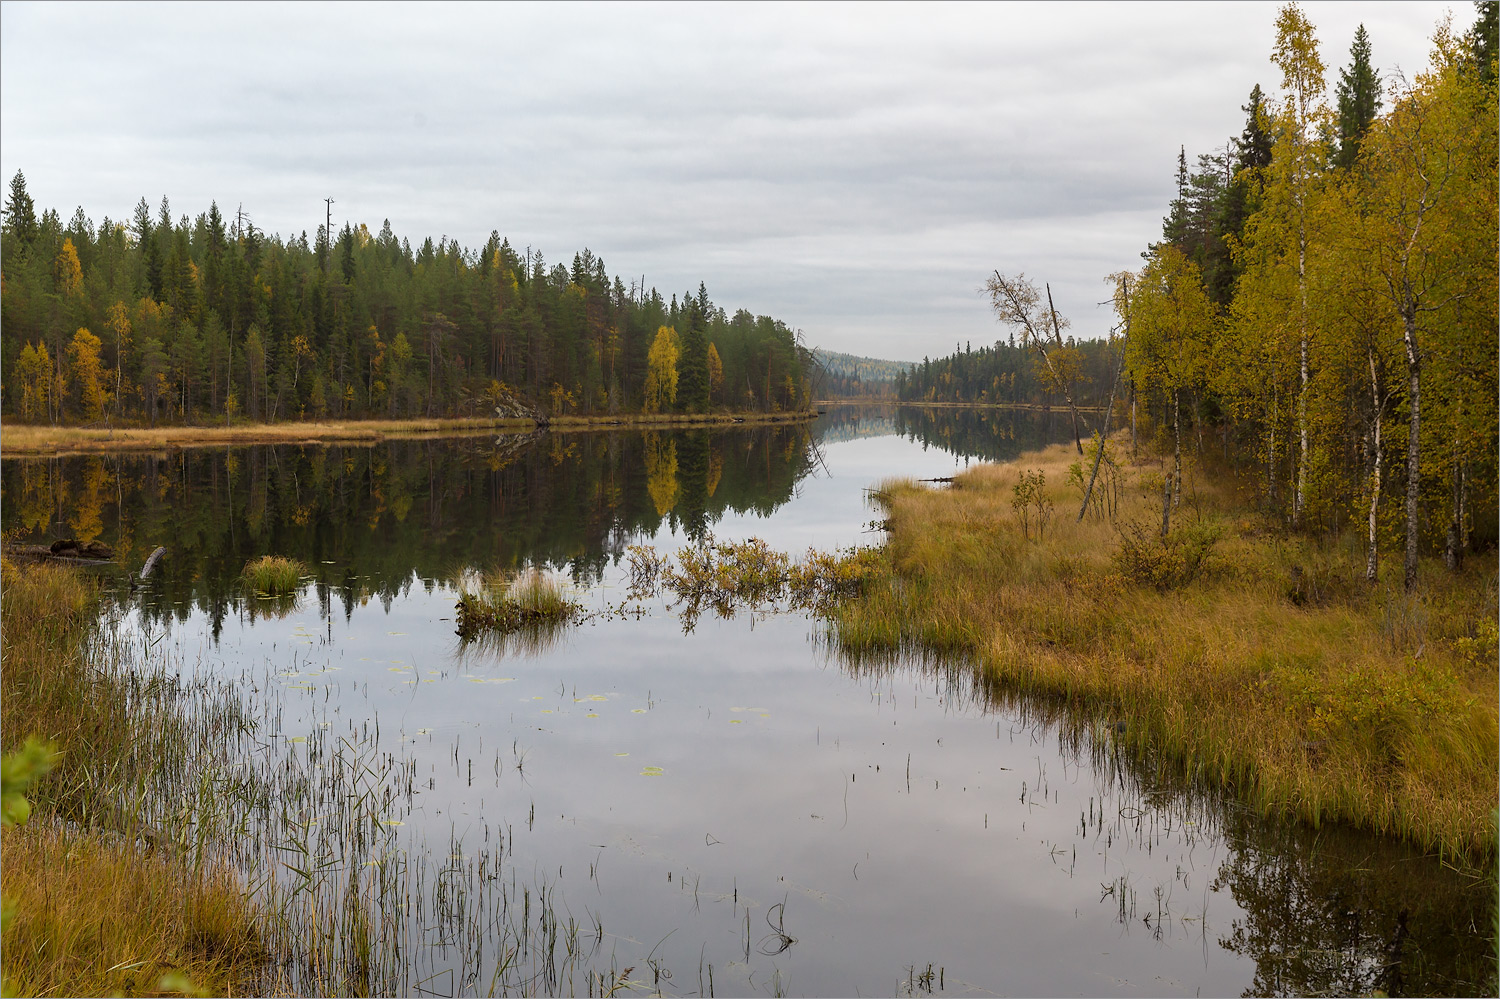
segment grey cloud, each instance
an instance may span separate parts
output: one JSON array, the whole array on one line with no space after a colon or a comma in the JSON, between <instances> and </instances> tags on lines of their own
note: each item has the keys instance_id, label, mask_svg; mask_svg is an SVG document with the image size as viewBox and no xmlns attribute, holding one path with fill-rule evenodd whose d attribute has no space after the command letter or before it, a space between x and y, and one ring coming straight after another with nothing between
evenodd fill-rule
<instances>
[{"instance_id":1,"label":"grey cloud","mask_svg":"<svg viewBox=\"0 0 1500 999\"><path fill-rule=\"evenodd\" d=\"M1242 126L1240 107L1253 83L1276 89L1269 53L1277 4L1253 2L1209 5L1021 4L943 6L65 5L7 3L0 10L0 171L24 169L39 205L125 218L143 194L153 206L165 192L178 213L243 203L262 227L292 236L323 221L323 196L335 197L335 219L378 225L385 218L412 240L444 234L474 247L496 228L519 246L540 246L554 262L587 245L624 275L643 273L667 294L706 283L717 302L779 316L827 346L912 358L997 332L977 288L991 268L1048 279L1081 336L1107 329L1102 277L1135 265L1167 209L1178 145L1191 155L1219 147ZM1308 5L1333 82L1359 19L1369 28L1379 66L1419 68L1443 4Z\"/></svg>"}]
</instances>

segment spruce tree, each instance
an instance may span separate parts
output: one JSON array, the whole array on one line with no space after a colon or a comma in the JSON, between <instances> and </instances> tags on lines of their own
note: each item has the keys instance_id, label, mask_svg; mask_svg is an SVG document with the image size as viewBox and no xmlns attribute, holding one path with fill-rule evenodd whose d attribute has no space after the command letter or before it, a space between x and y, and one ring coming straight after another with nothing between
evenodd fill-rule
<instances>
[{"instance_id":1,"label":"spruce tree","mask_svg":"<svg viewBox=\"0 0 1500 999\"><path fill-rule=\"evenodd\" d=\"M1340 81L1337 87L1338 147L1333 161L1338 168L1349 169L1357 159L1361 140L1381 107L1379 72L1370 65L1371 48L1365 28L1361 23L1356 31L1350 53L1351 59L1349 67L1340 70Z\"/></svg>"}]
</instances>

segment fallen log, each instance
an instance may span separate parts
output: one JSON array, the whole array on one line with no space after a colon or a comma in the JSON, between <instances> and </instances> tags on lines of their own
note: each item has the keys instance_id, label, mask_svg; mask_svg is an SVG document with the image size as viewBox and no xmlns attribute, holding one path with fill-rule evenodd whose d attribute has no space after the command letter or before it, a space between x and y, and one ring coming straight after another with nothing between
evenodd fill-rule
<instances>
[{"instance_id":1,"label":"fallen log","mask_svg":"<svg viewBox=\"0 0 1500 999\"><path fill-rule=\"evenodd\" d=\"M167 549L159 545L146 560L140 573L131 579L129 588L133 591L146 579L155 568L162 556L166 553Z\"/></svg>"},{"instance_id":2,"label":"fallen log","mask_svg":"<svg viewBox=\"0 0 1500 999\"><path fill-rule=\"evenodd\" d=\"M155 568L162 556L166 553L167 549L162 546L158 546L146 560L137 580L145 580Z\"/></svg>"}]
</instances>

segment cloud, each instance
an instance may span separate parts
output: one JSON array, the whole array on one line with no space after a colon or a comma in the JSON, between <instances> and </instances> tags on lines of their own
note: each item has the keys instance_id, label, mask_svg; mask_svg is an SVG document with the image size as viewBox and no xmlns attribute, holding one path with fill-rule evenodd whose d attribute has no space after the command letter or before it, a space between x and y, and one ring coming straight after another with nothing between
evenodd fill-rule
<instances>
[{"instance_id":1,"label":"cloud","mask_svg":"<svg viewBox=\"0 0 1500 999\"><path fill-rule=\"evenodd\" d=\"M24 170L39 205L124 218L143 194L153 206L165 192L178 213L243 204L261 227L288 235L316 229L331 195L337 223L391 221L398 234L481 244L493 228L560 261L587 245L624 275L643 273L667 294L706 282L716 302L781 317L826 346L909 358L996 333L983 301L971 293L993 267L1049 280L1080 334L1108 323L1092 319L1106 273L1135 265L1167 209L1176 152L1218 149L1243 126L1240 107L1255 82L1271 91L1275 4L855 6L383 5L60 5L8 3L0 11L0 171ZM1356 19L1364 16L1380 66L1420 67L1440 3L1359 7L1307 4L1331 68L1344 62Z\"/></svg>"}]
</instances>

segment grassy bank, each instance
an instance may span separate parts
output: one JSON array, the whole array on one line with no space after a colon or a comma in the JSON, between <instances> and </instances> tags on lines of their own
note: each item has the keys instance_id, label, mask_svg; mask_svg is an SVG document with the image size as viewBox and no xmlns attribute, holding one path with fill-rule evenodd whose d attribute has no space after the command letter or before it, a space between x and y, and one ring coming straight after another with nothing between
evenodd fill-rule
<instances>
[{"instance_id":1,"label":"grassy bank","mask_svg":"<svg viewBox=\"0 0 1500 999\"><path fill-rule=\"evenodd\" d=\"M1105 721L1116 737L1156 764L1226 787L1263 812L1313 823L1342 822L1399 837L1477 865L1494 862L1497 753L1496 574L1493 558L1475 558L1457 575L1425 562L1418 596L1404 595L1395 559L1375 585L1367 584L1359 544L1294 536L1253 512L1225 473L1206 470L1190 476L1171 537L1161 542L1160 469L1121 463L1112 492L1113 517L1099 511L1076 523L1082 492L1069 482L1072 447L1056 446L1008 465L974 467L940 490L905 481L885 483L877 493L890 533L885 565L859 601L844 605L835 618L837 640L855 654L921 648L966 655L1009 685L1066 702ZM1018 510L1017 485L1033 494Z\"/></svg>"},{"instance_id":2,"label":"grassy bank","mask_svg":"<svg viewBox=\"0 0 1500 999\"><path fill-rule=\"evenodd\" d=\"M18 570L6 562L0 598L0 640L5 668L0 673L0 749L12 754L30 737L46 742L55 752L53 770L28 789L33 808L29 821L4 830L4 972L7 995L159 994L191 990L212 996L253 993L265 962L252 906L228 867L202 852L180 850L155 810L142 799L162 781L192 773L187 725L156 692L142 690L101 660L89 639L98 605L91 579L70 570L40 565Z\"/></svg>"},{"instance_id":3,"label":"grassy bank","mask_svg":"<svg viewBox=\"0 0 1500 999\"><path fill-rule=\"evenodd\" d=\"M435 418L431 419L260 423L236 423L231 425L134 427L79 427L19 424L9 419L0 424L0 452L9 455L57 455L239 444L286 443L374 443L384 439L528 432L537 429L537 423L523 419L469 418ZM547 425L554 430L633 427L679 427L796 422L811 419L816 413L808 411L781 413L642 414L556 417Z\"/></svg>"}]
</instances>

